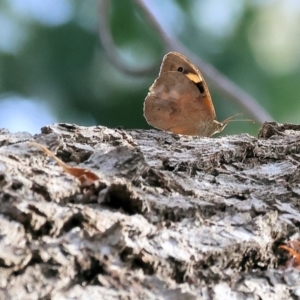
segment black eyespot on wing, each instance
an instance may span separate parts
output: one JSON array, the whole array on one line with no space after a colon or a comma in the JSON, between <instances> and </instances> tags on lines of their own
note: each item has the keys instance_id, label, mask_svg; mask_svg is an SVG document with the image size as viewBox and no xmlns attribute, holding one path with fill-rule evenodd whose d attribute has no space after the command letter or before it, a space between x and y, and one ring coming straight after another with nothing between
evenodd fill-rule
<instances>
[{"instance_id":1,"label":"black eyespot on wing","mask_svg":"<svg viewBox=\"0 0 300 300\"><path fill-rule=\"evenodd\" d=\"M202 96L203 97L207 96L206 95L205 90L203 83L204 82L200 82L196 83L196 85Z\"/></svg>"},{"instance_id":2,"label":"black eyespot on wing","mask_svg":"<svg viewBox=\"0 0 300 300\"><path fill-rule=\"evenodd\" d=\"M183 72L183 69L184 68L180 67L176 70L179 72Z\"/></svg>"}]
</instances>

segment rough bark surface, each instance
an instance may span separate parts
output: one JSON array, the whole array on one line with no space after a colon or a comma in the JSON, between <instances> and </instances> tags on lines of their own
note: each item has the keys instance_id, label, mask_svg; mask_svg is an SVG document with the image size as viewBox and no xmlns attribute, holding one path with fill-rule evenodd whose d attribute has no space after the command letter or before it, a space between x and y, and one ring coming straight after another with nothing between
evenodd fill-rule
<instances>
[{"instance_id":1,"label":"rough bark surface","mask_svg":"<svg viewBox=\"0 0 300 300\"><path fill-rule=\"evenodd\" d=\"M291 239L299 239L300 211L300 126L289 124L265 123L257 138L245 134L216 138L191 138L153 130L115 130L99 126L87 128L69 124L56 124L42 128L42 134L35 136L25 133L12 134L5 130L0 131L0 299L287 299L300 299L300 270L284 267L289 254L277 247ZM54 161L38 149L27 146L31 140L45 145L70 166L77 166L93 170L101 179L86 190L80 189L79 181L63 171Z\"/></svg>"}]
</instances>

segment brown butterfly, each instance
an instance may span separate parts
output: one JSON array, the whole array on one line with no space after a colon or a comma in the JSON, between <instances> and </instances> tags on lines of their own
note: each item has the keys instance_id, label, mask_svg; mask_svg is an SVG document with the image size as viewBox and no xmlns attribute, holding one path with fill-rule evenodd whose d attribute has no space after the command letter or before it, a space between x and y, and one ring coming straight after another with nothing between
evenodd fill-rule
<instances>
[{"instance_id":1,"label":"brown butterfly","mask_svg":"<svg viewBox=\"0 0 300 300\"><path fill-rule=\"evenodd\" d=\"M144 116L148 124L156 128L179 134L197 136L208 137L213 135L222 131L229 122L233 121L231 117L221 122L217 122L215 111L209 91L205 81L199 70L183 55L177 52L170 52L164 56L158 77L150 88L144 103Z\"/></svg>"}]
</instances>

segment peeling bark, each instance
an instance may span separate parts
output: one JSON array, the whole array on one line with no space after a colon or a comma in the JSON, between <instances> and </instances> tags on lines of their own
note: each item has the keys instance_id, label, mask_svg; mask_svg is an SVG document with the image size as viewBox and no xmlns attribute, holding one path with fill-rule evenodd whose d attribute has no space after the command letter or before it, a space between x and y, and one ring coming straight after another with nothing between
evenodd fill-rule
<instances>
[{"instance_id":1,"label":"peeling bark","mask_svg":"<svg viewBox=\"0 0 300 300\"><path fill-rule=\"evenodd\" d=\"M152 130L118 130L97 126L87 128L69 124L56 124L42 128L42 134L33 136L27 133L12 134L5 130L0 131L0 299L153 299L296 299L300 297L300 270L284 267L289 254L277 247L292 239L300 239L300 125L265 123L257 138L245 134L216 138L193 138ZM69 166L86 168L98 175L99 181L82 191L78 180L66 173L41 151L27 145L33 141L44 144Z\"/></svg>"}]
</instances>

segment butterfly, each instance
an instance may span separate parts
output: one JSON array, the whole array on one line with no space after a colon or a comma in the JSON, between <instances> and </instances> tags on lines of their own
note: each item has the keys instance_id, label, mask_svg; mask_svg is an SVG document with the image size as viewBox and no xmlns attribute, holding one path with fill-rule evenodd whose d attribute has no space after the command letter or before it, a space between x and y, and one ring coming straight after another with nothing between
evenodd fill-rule
<instances>
[{"instance_id":1,"label":"butterfly","mask_svg":"<svg viewBox=\"0 0 300 300\"><path fill-rule=\"evenodd\" d=\"M195 65L194 65L183 55L177 52L169 52L164 57L160 69L159 75L150 88L144 103L144 116L148 124L156 128L172 132L178 134L196 136L209 137L222 131L229 122L238 120L231 120L234 116L227 119L222 122L216 121L216 114L208 88L203 76Z\"/></svg>"}]
</instances>

